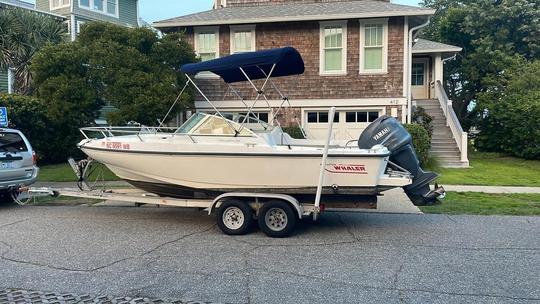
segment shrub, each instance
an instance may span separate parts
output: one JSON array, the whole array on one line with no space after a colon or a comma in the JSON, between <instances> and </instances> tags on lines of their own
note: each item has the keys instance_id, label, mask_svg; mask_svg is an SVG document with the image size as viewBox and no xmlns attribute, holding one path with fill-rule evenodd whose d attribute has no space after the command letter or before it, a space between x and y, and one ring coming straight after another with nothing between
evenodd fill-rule
<instances>
[{"instance_id":1,"label":"shrub","mask_svg":"<svg viewBox=\"0 0 540 304\"><path fill-rule=\"evenodd\" d=\"M416 108L412 115L412 120L416 123L420 124L421 125L425 128L428 133L429 137L431 138L433 134L433 117L429 115L423 107L416 107Z\"/></svg>"},{"instance_id":2,"label":"shrub","mask_svg":"<svg viewBox=\"0 0 540 304\"><path fill-rule=\"evenodd\" d=\"M422 125L415 123L409 124L403 125L411 135L413 140L413 145L415 149L418 158L421 164L427 164L429 157L429 152L431 148L431 140L429 135L426 129Z\"/></svg>"},{"instance_id":3,"label":"shrub","mask_svg":"<svg viewBox=\"0 0 540 304\"><path fill-rule=\"evenodd\" d=\"M530 159L540 159L540 121L538 117L540 113L540 61L525 63L509 69L494 87L481 94L479 100L479 106L484 112L479 126L480 132L474 142L476 147L480 150L490 152L503 152L512 154L519 157Z\"/></svg>"},{"instance_id":4,"label":"shrub","mask_svg":"<svg viewBox=\"0 0 540 304\"><path fill-rule=\"evenodd\" d=\"M303 139L304 137L304 136L299 126L292 126L288 127L284 127L282 128L283 132L287 133L288 134L293 138L298 139Z\"/></svg>"}]
</instances>

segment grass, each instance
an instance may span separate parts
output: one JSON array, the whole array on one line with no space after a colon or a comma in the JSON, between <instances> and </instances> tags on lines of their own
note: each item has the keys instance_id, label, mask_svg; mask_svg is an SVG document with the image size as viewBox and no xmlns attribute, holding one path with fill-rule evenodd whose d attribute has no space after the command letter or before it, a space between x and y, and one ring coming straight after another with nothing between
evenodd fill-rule
<instances>
[{"instance_id":1,"label":"grass","mask_svg":"<svg viewBox=\"0 0 540 304\"><path fill-rule=\"evenodd\" d=\"M491 194L472 192L448 192L446 197L440 205L432 206L424 206L419 208L425 213L438 214L448 214L455 215L459 214L480 215L506 215L529 216L536 216L540 215L540 194Z\"/></svg>"},{"instance_id":2,"label":"grass","mask_svg":"<svg viewBox=\"0 0 540 304\"><path fill-rule=\"evenodd\" d=\"M40 166L40 171L38 181L43 182L72 182L77 181L77 177L69 165L66 163L64 164L50 165ZM101 164L98 169L93 172L96 172L90 176L92 180L96 178L100 171L103 173L103 180L108 181L113 181L120 180L111 171Z\"/></svg>"},{"instance_id":3,"label":"grass","mask_svg":"<svg viewBox=\"0 0 540 304\"><path fill-rule=\"evenodd\" d=\"M471 168L462 169L444 168L438 168L434 170L441 174L439 181L440 184L474 185L499 186L521 186L540 187L540 161L536 160L527 160L506 156L496 153L485 153L473 152L470 156L470 162Z\"/></svg>"}]
</instances>

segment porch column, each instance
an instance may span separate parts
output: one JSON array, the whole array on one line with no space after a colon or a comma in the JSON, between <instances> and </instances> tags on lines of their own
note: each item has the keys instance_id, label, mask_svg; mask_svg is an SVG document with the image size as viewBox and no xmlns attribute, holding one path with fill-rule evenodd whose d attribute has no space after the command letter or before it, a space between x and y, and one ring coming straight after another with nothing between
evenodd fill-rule
<instances>
[{"instance_id":1,"label":"porch column","mask_svg":"<svg viewBox=\"0 0 540 304\"><path fill-rule=\"evenodd\" d=\"M433 76L434 74L434 80L436 86L437 81L443 82L443 65L441 53L436 53L434 57L434 71ZM435 96L437 99L437 90L435 90Z\"/></svg>"},{"instance_id":2,"label":"porch column","mask_svg":"<svg viewBox=\"0 0 540 304\"><path fill-rule=\"evenodd\" d=\"M8 68L7 71L7 86L8 94L13 94L14 90L14 80L15 82L14 72L12 68Z\"/></svg>"}]
</instances>

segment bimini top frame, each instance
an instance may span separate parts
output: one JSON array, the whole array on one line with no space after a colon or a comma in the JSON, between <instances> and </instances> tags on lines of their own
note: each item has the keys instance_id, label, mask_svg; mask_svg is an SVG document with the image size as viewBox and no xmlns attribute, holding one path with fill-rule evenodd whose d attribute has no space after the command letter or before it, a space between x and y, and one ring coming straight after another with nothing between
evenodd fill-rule
<instances>
[{"instance_id":1,"label":"bimini top frame","mask_svg":"<svg viewBox=\"0 0 540 304\"><path fill-rule=\"evenodd\" d=\"M189 75L193 75L202 72L211 72L221 77L228 85L232 92L239 97L248 110L247 115L244 117L239 129L234 128L234 126L230 125L239 135L252 113L254 107L260 98L264 98L271 111L272 111L265 93L266 86L270 83L283 100L278 112L288 99L272 82L271 78L278 77L302 74L305 69L303 59L297 50L291 47L281 48L237 54L203 62L183 65L180 69L186 74L187 80L186 87L190 82L201 95L212 107L219 116L225 118L222 114L197 85ZM247 105L243 97L229 84L244 81L248 81L258 95L256 97L251 105ZM257 79L264 79L264 83L258 88L253 81Z\"/></svg>"}]
</instances>

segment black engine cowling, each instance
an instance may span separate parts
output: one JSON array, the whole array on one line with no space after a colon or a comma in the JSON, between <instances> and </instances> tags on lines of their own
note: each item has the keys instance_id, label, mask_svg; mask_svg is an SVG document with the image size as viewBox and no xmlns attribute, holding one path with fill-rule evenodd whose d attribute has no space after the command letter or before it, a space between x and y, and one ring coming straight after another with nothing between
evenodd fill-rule
<instances>
[{"instance_id":1,"label":"black engine cowling","mask_svg":"<svg viewBox=\"0 0 540 304\"><path fill-rule=\"evenodd\" d=\"M396 118L389 116L383 115L369 125L359 137L358 144L359 148L364 149L369 149L376 145L384 145L391 152L390 161L410 172L413 178L413 184L404 187L404 191L415 205L428 205L436 203L439 195L444 192L444 189L439 188L432 191L429 184L439 177L436 173L423 171L420 165L414 148L412 144L412 137Z\"/></svg>"}]
</instances>

